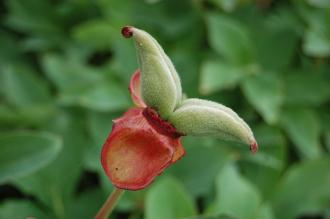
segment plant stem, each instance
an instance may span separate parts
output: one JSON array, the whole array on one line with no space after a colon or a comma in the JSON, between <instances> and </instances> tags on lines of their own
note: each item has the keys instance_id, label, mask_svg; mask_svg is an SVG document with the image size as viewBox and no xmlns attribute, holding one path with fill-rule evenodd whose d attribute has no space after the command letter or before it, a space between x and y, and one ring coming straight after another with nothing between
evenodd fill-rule
<instances>
[{"instance_id":1,"label":"plant stem","mask_svg":"<svg viewBox=\"0 0 330 219\"><path fill-rule=\"evenodd\" d=\"M105 202L102 207L94 218L95 219L107 219L111 213L117 202L125 190L119 189L120 188L115 188L109 196Z\"/></svg>"}]
</instances>

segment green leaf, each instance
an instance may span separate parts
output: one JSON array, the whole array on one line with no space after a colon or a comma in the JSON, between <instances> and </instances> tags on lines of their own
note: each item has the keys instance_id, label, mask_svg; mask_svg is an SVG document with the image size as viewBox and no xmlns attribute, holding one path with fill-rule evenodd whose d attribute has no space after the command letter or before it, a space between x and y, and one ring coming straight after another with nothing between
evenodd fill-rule
<instances>
[{"instance_id":1,"label":"green leaf","mask_svg":"<svg viewBox=\"0 0 330 219\"><path fill-rule=\"evenodd\" d=\"M59 113L53 120L49 122L48 127L42 127L46 130L49 130L62 136L63 140L63 149L54 161L45 168L35 173L23 178L13 181L13 184L26 194L33 195L39 200L52 210L56 218L62 218L66 217L68 213L68 209L71 205L78 185L79 179L82 173L83 163L83 156L85 152L86 146L90 144L85 133L83 114L78 111L68 111Z\"/></svg>"},{"instance_id":2,"label":"green leaf","mask_svg":"<svg viewBox=\"0 0 330 219\"><path fill-rule=\"evenodd\" d=\"M237 6L238 6L239 2L239 0L211 0L211 2L212 2L218 6L218 7L222 9L226 12L230 12L234 11Z\"/></svg>"},{"instance_id":3,"label":"green leaf","mask_svg":"<svg viewBox=\"0 0 330 219\"><path fill-rule=\"evenodd\" d=\"M0 218L3 219L11 219L18 218L16 219L23 218L21 219L30 218L38 218L42 219L51 218L48 216L40 209L34 204L30 201L26 200L7 200L7 201L1 204L0 207Z\"/></svg>"},{"instance_id":4,"label":"green leaf","mask_svg":"<svg viewBox=\"0 0 330 219\"><path fill-rule=\"evenodd\" d=\"M269 204L262 204L259 210L258 215L256 218L259 219L275 219L272 208L271 207Z\"/></svg>"},{"instance_id":5,"label":"green leaf","mask_svg":"<svg viewBox=\"0 0 330 219\"><path fill-rule=\"evenodd\" d=\"M145 207L145 219L156 219L182 218L194 215L196 212L195 206L192 199L181 184L177 181L171 178L161 178L163 179L158 179L157 183L151 187L147 194L146 198Z\"/></svg>"},{"instance_id":6,"label":"green leaf","mask_svg":"<svg viewBox=\"0 0 330 219\"><path fill-rule=\"evenodd\" d=\"M120 199L116 207L117 210L120 211L139 211L139 210L144 203L145 199L146 190L141 190L137 191L131 192L126 192ZM107 183L109 184L109 179Z\"/></svg>"},{"instance_id":7,"label":"green leaf","mask_svg":"<svg viewBox=\"0 0 330 219\"><path fill-rule=\"evenodd\" d=\"M218 216L201 216L186 218L187 219L236 219L236 218L222 214Z\"/></svg>"},{"instance_id":8,"label":"green leaf","mask_svg":"<svg viewBox=\"0 0 330 219\"><path fill-rule=\"evenodd\" d=\"M8 102L16 106L25 107L28 105L49 103L51 101L51 97L49 89L46 83L42 79L37 76L37 73L31 70L26 66L7 66L2 69L2 73L1 78L0 76L3 91Z\"/></svg>"},{"instance_id":9,"label":"green leaf","mask_svg":"<svg viewBox=\"0 0 330 219\"><path fill-rule=\"evenodd\" d=\"M106 199L106 197L101 190L97 189L93 189L91 190L85 191L78 196L75 200L71 206L69 206L69 216L66 218L93 218L101 207L103 203Z\"/></svg>"},{"instance_id":10,"label":"green leaf","mask_svg":"<svg viewBox=\"0 0 330 219\"><path fill-rule=\"evenodd\" d=\"M169 169L170 170L166 172L172 174L182 182L183 182L184 186L190 193L196 197L212 193L212 190L215 178L220 170L230 158L229 150L225 147L228 143L221 142L216 140L209 137L201 138L203 137L196 137L188 136L183 139L183 145L185 146L187 155Z\"/></svg>"},{"instance_id":11,"label":"green leaf","mask_svg":"<svg viewBox=\"0 0 330 219\"><path fill-rule=\"evenodd\" d=\"M307 0L308 3L313 6L321 8L330 8L330 2L326 0Z\"/></svg>"},{"instance_id":12,"label":"green leaf","mask_svg":"<svg viewBox=\"0 0 330 219\"><path fill-rule=\"evenodd\" d=\"M114 51L115 55L112 59L111 62L111 66L114 71L115 72L117 77L121 78L126 84L128 84L132 75L136 70L138 65L136 55L135 48L125 40L123 40L115 39L112 48Z\"/></svg>"},{"instance_id":13,"label":"green leaf","mask_svg":"<svg viewBox=\"0 0 330 219\"><path fill-rule=\"evenodd\" d=\"M240 167L245 177L255 185L263 196L266 197L273 192L274 183L278 180L285 166L286 156L286 139L284 135L279 128L266 125L267 124L262 124L253 128L255 135L259 145L259 149L258 153L254 154L248 153L250 152L246 150L242 152L242 156L239 161Z\"/></svg>"},{"instance_id":14,"label":"green leaf","mask_svg":"<svg viewBox=\"0 0 330 219\"><path fill-rule=\"evenodd\" d=\"M72 90L62 92L59 96L59 102L64 105L76 105L84 107L88 109L104 112L111 111L117 111L125 109L130 106L130 101L128 95L127 89L122 89L118 84L110 82L105 82L103 83L98 83L90 86L86 86L82 87Z\"/></svg>"},{"instance_id":15,"label":"green leaf","mask_svg":"<svg viewBox=\"0 0 330 219\"><path fill-rule=\"evenodd\" d=\"M19 33L23 33L27 35L27 42L29 49L32 49L32 45L34 46L33 49L43 49L48 48L52 46L60 44L66 41L63 36L65 32L61 28L61 17L58 9L52 3L41 0L32 0L28 2L20 0L12 0L10 1L6 1L6 4L8 12L8 16L6 16L5 24ZM28 41L36 41L33 43L28 42Z\"/></svg>"},{"instance_id":16,"label":"green leaf","mask_svg":"<svg viewBox=\"0 0 330 219\"><path fill-rule=\"evenodd\" d=\"M47 2L40 0L34 0L28 3L24 1L20 0L13 0L7 2L6 6L8 7L10 13L7 18L6 23L12 27L16 28L18 30L24 31L32 33L53 34L59 31L59 24L56 20L55 14L51 4Z\"/></svg>"},{"instance_id":17,"label":"green leaf","mask_svg":"<svg viewBox=\"0 0 330 219\"><path fill-rule=\"evenodd\" d=\"M330 116L328 112L328 107L325 106L321 112L319 113L322 126L323 134L324 132L325 146L326 146L328 151L330 152Z\"/></svg>"},{"instance_id":18,"label":"green leaf","mask_svg":"<svg viewBox=\"0 0 330 219\"><path fill-rule=\"evenodd\" d=\"M328 57L330 54L330 39L326 37L327 36L323 33L318 32L314 31L307 31L307 33L305 35L303 47L304 52L308 55L318 57Z\"/></svg>"},{"instance_id":19,"label":"green leaf","mask_svg":"<svg viewBox=\"0 0 330 219\"><path fill-rule=\"evenodd\" d=\"M224 89L232 88L236 86L238 82L242 77L243 76L243 72L238 68L220 61L208 61L204 62L201 68L201 76L199 89L202 94L205 95Z\"/></svg>"},{"instance_id":20,"label":"green leaf","mask_svg":"<svg viewBox=\"0 0 330 219\"><path fill-rule=\"evenodd\" d=\"M294 70L284 75L285 89L285 102L289 105L319 105L327 101L330 97L330 92L329 85L330 87L329 79L326 74L317 73L306 70L294 71Z\"/></svg>"},{"instance_id":21,"label":"green leaf","mask_svg":"<svg viewBox=\"0 0 330 219\"><path fill-rule=\"evenodd\" d=\"M109 80L103 72L98 69L91 68L76 60L65 60L61 57L54 55L46 55L43 60L43 66L47 75L55 84L59 90L59 102L67 106L76 105L90 109L100 111L118 111L129 107L130 103L128 92L125 88L120 86L112 80Z\"/></svg>"},{"instance_id":22,"label":"green leaf","mask_svg":"<svg viewBox=\"0 0 330 219\"><path fill-rule=\"evenodd\" d=\"M10 125L27 126L32 127L39 126L50 120L50 119L56 112L56 108L55 108L50 105L33 105L22 107L11 107L7 105L0 105L0 123L4 125Z\"/></svg>"},{"instance_id":23,"label":"green leaf","mask_svg":"<svg viewBox=\"0 0 330 219\"><path fill-rule=\"evenodd\" d=\"M37 126L48 120L56 111L55 105L53 104L49 86L44 79L39 76L36 71L26 65L16 63L15 65L13 64L4 65L0 70L2 74L0 74L0 80L1 92L3 95L3 102L0 106L0 121L4 124L16 124Z\"/></svg>"},{"instance_id":24,"label":"green leaf","mask_svg":"<svg viewBox=\"0 0 330 219\"><path fill-rule=\"evenodd\" d=\"M291 27L281 28L283 29L276 29L267 27L255 32L256 38L255 43L256 41L256 57L259 63L267 70L282 69L288 66L292 60L295 53L295 50L298 44L298 39L297 35ZM283 25L283 21L281 21L281 25Z\"/></svg>"},{"instance_id":25,"label":"green leaf","mask_svg":"<svg viewBox=\"0 0 330 219\"><path fill-rule=\"evenodd\" d=\"M328 202L330 195L330 174L329 170L330 162L329 158L324 157L324 158L304 162L291 167L284 176L282 180L273 193L272 204L276 218L287 219L294 219L307 214L317 214L328 208Z\"/></svg>"},{"instance_id":26,"label":"green leaf","mask_svg":"<svg viewBox=\"0 0 330 219\"><path fill-rule=\"evenodd\" d=\"M300 108L286 108L281 115L281 119L280 123L291 139L297 148L300 155L304 158L315 158L321 156L320 139L321 129L318 118L314 111L308 109Z\"/></svg>"},{"instance_id":27,"label":"green leaf","mask_svg":"<svg viewBox=\"0 0 330 219\"><path fill-rule=\"evenodd\" d=\"M271 124L276 122L278 120L281 106L283 101L282 85L280 80L278 76L273 74L261 74L263 75L252 76L243 81L242 88L247 99L255 108L262 116L266 122Z\"/></svg>"},{"instance_id":28,"label":"green leaf","mask_svg":"<svg viewBox=\"0 0 330 219\"><path fill-rule=\"evenodd\" d=\"M284 134L280 128L279 127L271 126L262 123L259 125L254 127L254 132L260 146L262 146L262 152L271 155L277 159L282 161L282 163L285 159L285 152L286 138Z\"/></svg>"},{"instance_id":29,"label":"green leaf","mask_svg":"<svg viewBox=\"0 0 330 219\"><path fill-rule=\"evenodd\" d=\"M0 64L3 65L3 63L10 63L14 60L16 59L16 60L21 58L20 53L22 52L20 47L17 47L16 40L17 42L17 38L10 34L2 30L0 30L0 49L1 47L0 54Z\"/></svg>"},{"instance_id":30,"label":"green leaf","mask_svg":"<svg viewBox=\"0 0 330 219\"><path fill-rule=\"evenodd\" d=\"M228 61L238 64L245 64L249 63L252 59L252 47L253 45L248 31L245 26L229 17L216 14L209 14L207 18L208 39L212 48L221 55Z\"/></svg>"},{"instance_id":31,"label":"green leaf","mask_svg":"<svg viewBox=\"0 0 330 219\"><path fill-rule=\"evenodd\" d=\"M325 143L328 150L329 152L330 150L330 130L329 132L325 134Z\"/></svg>"},{"instance_id":32,"label":"green leaf","mask_svg":"<svg viewBox=\"0 0 330 219\"><path fill-rule=\"evenodd\" d=\"M78 60L74 59L77 57L71 57L61 56L53 54L47 54L42 57L42 66L49 80L53 82L60 91L65 90L73 90L77 87L86 87L89 85L98 83L104 79L103 75L94 69L87 66Z\"/></svg>"},{"instance_id":33,"label":"green leaf","mask_svg":"<svg viewBox=\"0 0 330 219\"><path fill-rule=\"evenodd\" d=\"M213 207L213 213L219 214L221 213L230 215L236 217L240 219L252 219L256 213L261 202L261 198L257 190L246 180L240 175L236 167L232 164L228 164L228 165L224 167L218 176L216 183L216 200Z\"/></svg>"},{"instance_id":34,"label":"green leaf","mask_svg":"<svg viewBox=\"0 0 330 219\"><path fill-rule=\"evenodd\" d=\"M56 156L59 152L61 148L61 140L55 135L47 133L36 133L24 132L18 133L12 132L14 133L0 134L0 183L6 182L32 173L40 169L52 161Z\"/></svg>"},{"instance_id":35,"label":"green leaf","mask_svg":"<svg viewBox=\"0 0 330 219\"><path fill-rule=\"evenodd\" d=\"M97 48L103 49L110 46L112 41L115 36L118 37L118 30L114 29L112 26L112 22L104 19L96 19L94 20L90 20L75 27L74 28L72 33L73 37L78 41L93 48L99 49Z\"/></svg>"}]
</instances>

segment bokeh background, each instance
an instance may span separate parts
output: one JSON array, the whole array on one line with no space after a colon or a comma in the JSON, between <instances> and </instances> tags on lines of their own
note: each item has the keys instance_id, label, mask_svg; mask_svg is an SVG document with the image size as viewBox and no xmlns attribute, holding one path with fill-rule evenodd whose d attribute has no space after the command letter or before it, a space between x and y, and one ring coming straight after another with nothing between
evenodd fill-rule
<instances>
[{"instance_id":1,"label":"bokeh background","mask_svg":"<svg viewBox=\"0 0 330 219\"><path fill-rule=\"evenodd\" d=\"M147 0L127 1L112 0L5 0L0 3L0 219L19 219L33 216L38 219L51 218L92 218L113 188L103 171L99 160L101 147L111 129L113 119L119 116L132 105L128 90L129 78L138 66L133 41L122 38L120 31L123 25L133 25L149 32L158 40L173 61L181 77L184 92L189 96L214 100L232 108L250 124L260 145L260 150L255 156L250 153L247 146L225 142L210 138L184 137L186 156L161 175L149 188L142 191L125 193L111 218L116 219L292 219L330 219L330 211L330 0L324 0Z\"/></svg>"}]
</instances>

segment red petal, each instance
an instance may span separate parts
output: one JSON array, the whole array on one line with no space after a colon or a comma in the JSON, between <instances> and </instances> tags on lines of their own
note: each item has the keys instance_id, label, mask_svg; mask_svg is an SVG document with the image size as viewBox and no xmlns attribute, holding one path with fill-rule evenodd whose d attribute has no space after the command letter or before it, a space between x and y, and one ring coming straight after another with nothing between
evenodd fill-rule
<instances>
[{"instance_id":1,"label":"red petal","mask_svg":"<svg viewBox=\"0 0 330 219\"><path fill-rule=\"evenodd\" d=\"M146 105L142 99L141 97L140 82L140 74L141 74L139 69L135 71L135 72L132 76L130 82L129 88L131 95L131 97L136 106L142 107L146 107Z\"/></svg>"},{"instance_id":2,"label":"red petal","mask_svg":"<svg viewBox=\"0 0 330 219\"><path fill-rule=\"evenodd\" d=\"M157 175L161 174L164 169L181 157L184 153L184 151L179 138L174 139L165 135L160 134L151 126L143 115L143 108L132 108L124 116L116 120L111 133L103 147L101 161L106 173L116 187L131 190L136 190L144 188L150 184Z\"/></svg>"},{"instance_id":3,"label":"red petal","mask_svg":"<svg viewBox=\"0 0 330 219\"><path fill-rule=\"evenodd\" d=\"M182 158L185 154L185 150L182 144L181 143L180 138L177 138L175 143L174 146L174 152L172 160L172 164L173 163Z\"/></svg>"}]
</instances>

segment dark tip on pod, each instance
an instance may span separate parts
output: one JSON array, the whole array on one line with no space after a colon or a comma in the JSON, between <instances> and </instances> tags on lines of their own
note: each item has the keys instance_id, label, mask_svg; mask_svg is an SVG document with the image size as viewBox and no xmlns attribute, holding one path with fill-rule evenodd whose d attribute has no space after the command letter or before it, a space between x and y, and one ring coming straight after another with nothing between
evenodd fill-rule
<instances>
[{"instance_id":1,"label":"dark tip on pod","mask_svg":"<svg viewBox=\"0 0 330 219\"><path fill-rule=\"evenodd\" d=\"M250 146L250 150L254 155L258 150L258 146L257 142L255 142L251 144Z\"/></svg>"},{"instance_id":2,"label":"dark tip on pod","mask_svg":"<svg viewBox=\"0 0 330 219\"><path fill-rule=\"evenodd\" d=\"M126 38L128 38L132 37L133 33L133 32L132 28L134 28L130 26L127 26L123 27L121 31L122 35Z\"/></svg>"}]
</instances>

